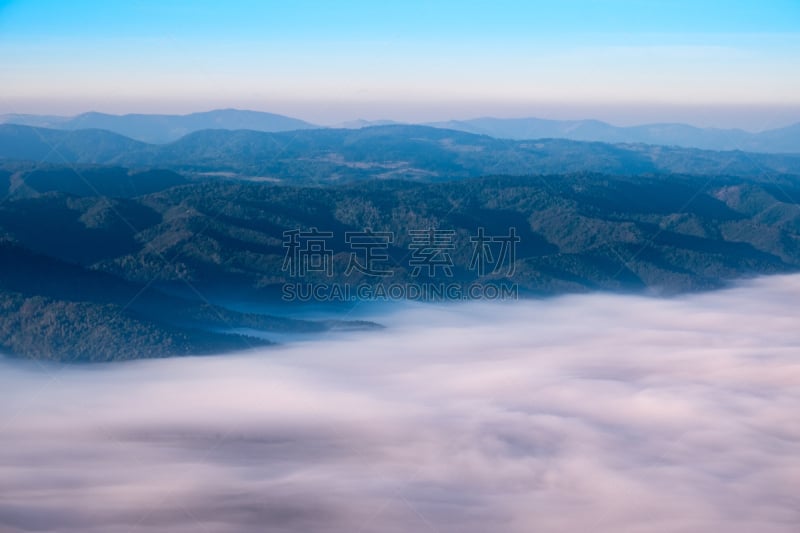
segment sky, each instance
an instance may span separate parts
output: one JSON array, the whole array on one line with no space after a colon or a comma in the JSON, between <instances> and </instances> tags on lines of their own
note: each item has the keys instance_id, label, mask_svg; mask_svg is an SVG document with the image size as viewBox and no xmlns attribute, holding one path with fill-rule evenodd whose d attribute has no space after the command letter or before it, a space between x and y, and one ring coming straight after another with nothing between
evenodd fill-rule
<instances>
[{"instance_id":1,"label":"sky","mask_svg":"<svg viewBox=\"0 0 800 533\"><path fill-rule=\"evenodd\" d=\"M597 293L539 300L406 306L378 318L387 328L378 332L339 332L326 339L240 354L99 365L48 365L0 359L0 530L9 533L159 533L352 532L527 533L531 531L617 533L797 533L800 522L800 358L796 315L800 275L755 279L728 290L663 299Z\"/></svg>"},{"instance_id":2,"label":"sky","mask_svg":"<svg viewBox=\"0 0 800 533\"><path fill-rule=\"evenodd\" d=\"M0 113L74 114L82 111L183 113L225 107L247 108L282 113L325 125L358 118L420 121L481 116L564 118L600 118L620 125L673 119L700 125L739 126L755 131L800 120L800 3L796 0L730 1L663 0L449 1L406 0L402 2L344 1L134 1L126 2L31 0L0 1Z\"/></svg>"}]
</instances>

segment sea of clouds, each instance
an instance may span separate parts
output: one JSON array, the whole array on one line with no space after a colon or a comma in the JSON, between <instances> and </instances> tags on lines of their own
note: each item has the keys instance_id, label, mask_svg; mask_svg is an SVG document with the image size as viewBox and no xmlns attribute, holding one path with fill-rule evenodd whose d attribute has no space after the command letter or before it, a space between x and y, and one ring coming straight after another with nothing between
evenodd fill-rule
<instances>
[{"instance_id":1,"label":"sea of clouds","mask_svg":"<svg viewBox=\"0 0 800 533\"><path fill-rule=\"evenodd\" d=\"M380 315L385 331L334 334L324 339L234 355L66 367L0 360L0 531L77 533L420 532L800 532L800 275L757 279L719 292L665 299L607 294L596 294L500 304L404 305Z\"/></svg>"}]
</instances>

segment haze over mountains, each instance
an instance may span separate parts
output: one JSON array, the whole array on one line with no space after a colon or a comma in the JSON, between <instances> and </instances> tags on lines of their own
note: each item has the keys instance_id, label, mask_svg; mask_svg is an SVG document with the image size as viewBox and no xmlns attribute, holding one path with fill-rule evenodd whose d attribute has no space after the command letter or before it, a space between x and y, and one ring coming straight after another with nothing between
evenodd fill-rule
<instances>
[{"instance_id":1,"label":"haze over mountains","mask_svg":"<svg viewBox=\"0 0 800 533\"><path fill-rule=\"evenodd\" d=\"M754 133L738 129L700 128L684 124L672 123L653 124L625 127L614 126L597 120L548 120L535 118L503 119L487 117L461 121L448 121L429 124L433 126L509 139L525 139L552 138L613 143L640 143L656 145L688 147L711 150L737 150L770 153L800 153L800 124Z\"/></svg>"},{"instance_id":2,"label":"haze over mountains","mask_svg":"<svg viewBox=\"0 0 800 533\"><path fill-rule=\"evenodd\" d=\"M225 109L181 115L153 114L136 114L116 115L94 112L88 112L72 117L9 114L0 116L0 123L17 124L67 130L96 129L106 130L148 143L164 143L176 140L192 132L209 129L244 130L272 132L290 131L318 127L302 120L271 113L231 109Z\"/></svg>"},{"instance_id":3,"label":"haze over mountains","mask_svg":"<svg viewBox=\"0 0 800 533\"><path fill-rule=\"evenodd\" d=\"M551 120L536 118L501 118L483 117L464 120L453 120L421 124L434 127L485 135L503 139L526 140L546 138L613 143L636 143L716 150L737 150L768 153L800 153L800 124L757 132L750 132L738 129L702 128L678 123L651 124L623 127L596 120ZM73 117L13 114L0 115L0 123L25 125L67 130L90 129L103 129L147 143L168 143L194 132L207 129L248 130L267 132L280 132L323 127L299 119L266 112L231 109L223 109L184 115L148 114L115 115L93 112L84 113ZM401 123L389 120L366 120L361 119L341 123L340 127L353 129L375 126L396 125Z\"/></svg>"}]
</instances>

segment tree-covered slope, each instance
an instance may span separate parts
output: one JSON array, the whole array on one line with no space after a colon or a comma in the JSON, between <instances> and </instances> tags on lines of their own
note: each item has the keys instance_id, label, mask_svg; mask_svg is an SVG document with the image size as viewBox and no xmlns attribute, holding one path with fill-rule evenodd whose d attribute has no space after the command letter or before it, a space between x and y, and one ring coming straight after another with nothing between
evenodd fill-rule
<instances>
[{"instance_id":1,"label":"tree-covered slope","mask_svg":"<svg viewBox=\"0 0 800 533\"><path fill-rule=\"evenodd\" d=\"M583 174L520 177L498 177L432 184L397 181L376 181L341 187L291 187L235 182L211 182L177 187L132 199L82 198L56 193L9 200L0 205L0 230L9 239L31 250L138 283L180 284L185 280L210 290L275 290L292 278L285 268L287 231L315 229L333 234L326 241L334 266L333 279L338 282L355 281L343 273L354 251L345 239L348 233L370 230L392 233L393 239L386 247L394 281L410 282L412 269L408 263L413 231L432 229L452 231L453 279L467 284L481 279L468 268L473 247L470 240L481 227L496 236L513 228L519 237L514 273L507 278L525 291L549 294L572 290L657 288L673 291L711 287L740 276L788 271L800 267L800 210L793 200L800 197L800 187L792 181L761 183L730 177L701 178L677 175L637 177ZM363 276L365 282L385 281Z\"/></svg>"}]
</instances>

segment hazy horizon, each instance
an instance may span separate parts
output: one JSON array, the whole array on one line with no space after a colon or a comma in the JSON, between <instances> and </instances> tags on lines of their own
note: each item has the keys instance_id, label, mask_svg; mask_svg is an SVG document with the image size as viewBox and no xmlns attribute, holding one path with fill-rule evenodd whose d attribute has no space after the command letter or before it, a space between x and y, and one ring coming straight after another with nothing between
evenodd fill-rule
<instances>
[{"instance_id":1,"label":"hazy horizon","mask_svg":"<svg viewBox=\"0 0 800 533\"><path fill-rule=\"evenodd\" d=\"M742 2L641 2L572 0L560 3L505 1L488 6L478 2L407 2L397 6L352 0L330 4L308 0L287 5L275 2L237 2L221 6L212 2L108 3L92 1L67 3L44 0L36 2L11 1L0 4L0 56L4 56L4 85L0 93L0 110L4 113L73 114L90 109L110 113L181 113L225 107L248 108L289 115L324 126L355 119L423 122L487 116L601 120L620 125L678 121L698 126L735 127L756 131L800 122L800 71L796 67L800 49L800 4L787 0L774 0L757 4Z\"/></svg>"},{"instance_id":2,"label":"hazy horizon","mask_svg":"<svg viewBox=\"0 0 800 533\"><path fill-rule=\"evenodd\" d=\"M370 122L385 120L401 123L418 124L452 121L465 121L483 118L514 119L541 119L559 121L597 120L618 127L626 127L653 124L679 123L701 128L738 129L754 133L794 125L800 123L800 107L741 107L731 108L715 106L680 108L670 107L665 109L649 108L645 110L632 106L623 106L619 108L593 111L588 107L540 106L532 107L533 111L529 112L523 106L518 114L499 108L495 114L488 106L486 113L476 114L448 115L439 108L436 114L426 114L424 110L408 110L405 115L381 114L381 110L359 114L358 105L321 108L325 106L321 103L303 103L296 106L280 105L273 107L238 107L227 105L215 107L185 107L158 109L145 108L138 110L104 110L100 108L81 108L77 111L54 112L50 113L26 111L0 111L0 115L31 115L69 118L88 113L99 113L122 116L127 115L185 115L224 110L250 111L276 114L298 119L324 127L334 127L361 120ZM344 114L351 109L357 114L351 115Z\"/></svg>"}]
</instances>

